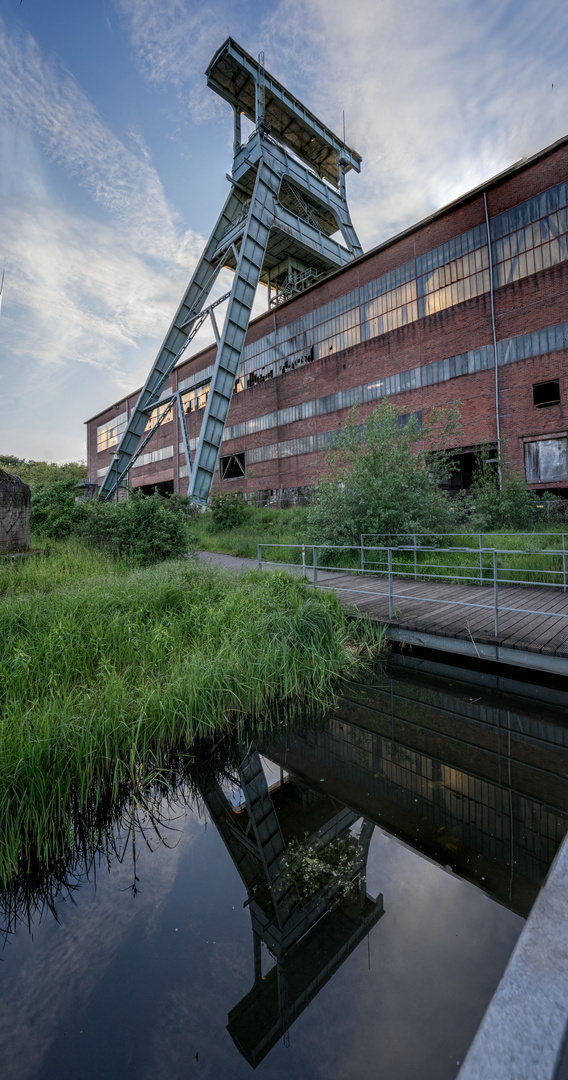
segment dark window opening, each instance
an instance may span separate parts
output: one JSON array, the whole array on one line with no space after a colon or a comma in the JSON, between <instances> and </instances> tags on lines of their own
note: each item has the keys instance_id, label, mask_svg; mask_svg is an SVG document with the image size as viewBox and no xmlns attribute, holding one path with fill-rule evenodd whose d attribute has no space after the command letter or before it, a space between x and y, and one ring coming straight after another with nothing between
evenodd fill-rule
<instances>
[{"instance_id":1,"label":"dark window opening","mask_svg":"<svg viewBox=\"0 0 568 1080\"><path fill-rule=\"evenodd\" d=\"M535 406L540 408L545 407L549 407L560 403L559 380L553 380L543 383L533 384L533 402Z\"/></svg>"},{"instance_id":2,"label":"dark window opening","mask_svg":"<svg viewBox=\"0 0 568 1080\"><path fill-rule=\"evenodd\" d=\"M413 419L415 422L417 430L421 430L423 426L423 415L422 410L417 410L419 411L398 414L396 418L397 426L400 429L404 429Z\"/></svg>"},{"instance_id":3,"label":"dark window opening","mask_svg":"<svg viewBox=\"0 0 568 1080\"><path fill-rule=\"evenodd\" d=\"M225 456L220 458L220 480L226 480L244 477L246 474L245 453L241 452Z\"/></svg>"},{"instance_id":4,"label":"dark window opening","mask_svg":"<svg viewBox=\"0 0 568 1080\"><path fill-rule=\"evenodd\" d=\"M442 485L450 493L470 489L476 472L482 461L483 453L479 450L464 450L450 455L449 459L450 469L446 478ZM489 455L486 459L486 464L491 466L497 474L497 458L495 448L489 446L488 451Z\"/></svg>"},{"instance_id":5,"label":"dark window opening","mask_svg":"<svg viewBox=\"0 0 568 1080\"><path fill-rule=\"evenodd\" d=\"M136 490L141 492L145 495L151 495L157 492L161 496L166 497L174 493L174 480L169 480L152 484L152 483L141 485L136 487Z\"/></svg>"}]
</instances>

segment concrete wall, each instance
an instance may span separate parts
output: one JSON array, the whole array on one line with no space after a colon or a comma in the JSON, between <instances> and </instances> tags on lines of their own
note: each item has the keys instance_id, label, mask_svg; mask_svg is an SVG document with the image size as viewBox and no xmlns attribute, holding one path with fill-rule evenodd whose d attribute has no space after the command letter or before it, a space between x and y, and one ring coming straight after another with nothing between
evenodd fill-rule
<instances>
[{"instance_id":1,"label":"concrete wall","mask_svg":"<svg viewBox=\"0 0 568 1080\"><path fill-rule=\"evenodd\" d=\"M12 552L28 549L30 544L30 507L31 499L30 488L17 477L7 473L0 468L0 553Z\"/></svg>"}]
</instances>

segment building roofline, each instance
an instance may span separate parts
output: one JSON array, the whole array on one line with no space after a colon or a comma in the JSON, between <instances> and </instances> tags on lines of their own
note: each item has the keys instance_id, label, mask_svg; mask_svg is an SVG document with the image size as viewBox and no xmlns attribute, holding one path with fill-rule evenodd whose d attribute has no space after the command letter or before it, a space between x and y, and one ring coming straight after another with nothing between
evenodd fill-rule
<instances>
[{"instance_id":1,"label":"building roofline","mask_svg":"<svg viewBox=\"0 0 568 1080\"><path fill-rule=\"evenodd\" d=\"M542 160L562 147L568 145L568 133L558 140L527 158L523 158L434 212L355 258L343 266L331 271L301 293L284 302L279 308L264 312L249 322L249 327L257 324L268 315L275 314L297 300L299 296L304 296L319 288L323 284L361 264L378 253L385 250L456 209L464 205ZM213 343L186 360L181 360L174 370L190 361L196 361L213 347ZM110 410L108 406L83 423L88 424ZM121 398L121 402L140 392L141 388Z\"/></svg>"},{"instance_id":2,"label":"building roofline","mask_svg":"<svg viewBox=\"0 0 568 1080\"><path fill-rule=\"evenodd\" d=\"M430 224L492 189L568 144L568 134L527 158L520 159L513 164L422 219L382 242L340 267L331 271L313 285L309 286L300 295L304 296L328 281L346 272L354 266L360 265L366 260L422 229ZM281 304L281 310L295 300L297 295ZM258 316L255 322L264 316Z\"/></svg>"}]
</instances>

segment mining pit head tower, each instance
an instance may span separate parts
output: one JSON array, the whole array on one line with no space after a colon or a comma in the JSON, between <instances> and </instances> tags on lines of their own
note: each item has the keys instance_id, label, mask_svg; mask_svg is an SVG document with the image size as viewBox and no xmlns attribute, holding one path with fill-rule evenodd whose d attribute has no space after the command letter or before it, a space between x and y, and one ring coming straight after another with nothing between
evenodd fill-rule
<instances>
[{"instance_id":1,"label":"mining pit head tower","mask_svg":"<svg viewBox=\"0 0 568 1080\"><path fill-rule=\"evenodd\" d=\"M189 478L188 495L197 502L206 505L213 484L221 443L259 281L267 286L269 306L276 306L362 253L346 202L345 175L350 168L360 172L361 158L264 69L263 57L256 61L229 37L211 60L206 72L208 85L231 105L234 113L234 155L229 194L138 399L100 489L101 497L111 499L157 428L174 407L178 409ZM210 317L218 350L195 455L192 459L180 392L162 394L171 373L206 319ZM235 271L231 292L210 303L208 298L223 267ZM242 114L256 125L245 145L241 141ZM215 308L228 301L221 331L216 323ZM157 420L148 432L148 421L153 410ZM334 237L339 231L343 244Z\"/></svg>"}]
</instances>

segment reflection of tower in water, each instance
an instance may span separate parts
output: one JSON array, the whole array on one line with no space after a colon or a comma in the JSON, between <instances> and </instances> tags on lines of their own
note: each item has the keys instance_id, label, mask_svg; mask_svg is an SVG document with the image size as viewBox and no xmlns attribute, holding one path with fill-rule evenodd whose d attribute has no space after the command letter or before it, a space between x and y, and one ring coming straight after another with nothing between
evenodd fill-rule
<instances>
[{"instance_id":1,"label":"reflection of tower in water","mask_svg":"<svg viewBox=\"0 0 568 1080\"><path fill-rule=\"evenodd\" d=\"M202 795L246 888L253 932L254 986L229 1013L228 1031L243 1055L255 1068L360 942L383 914L383 895L372 898L366 894L365 871L374 825L329 797L309 789L293 777L280 773L280 781L269 789L260 757L256 749L242 761L238 777L245 801L235 809L215 779L202 788ZM350 852L347 874L329 872L308 894L298 884L303 864L322 863L340 845ZM263 977L261 945L265 944L276 963ZM298 852L296 873L290 869Z\"/></svg>"}]
</instances>

